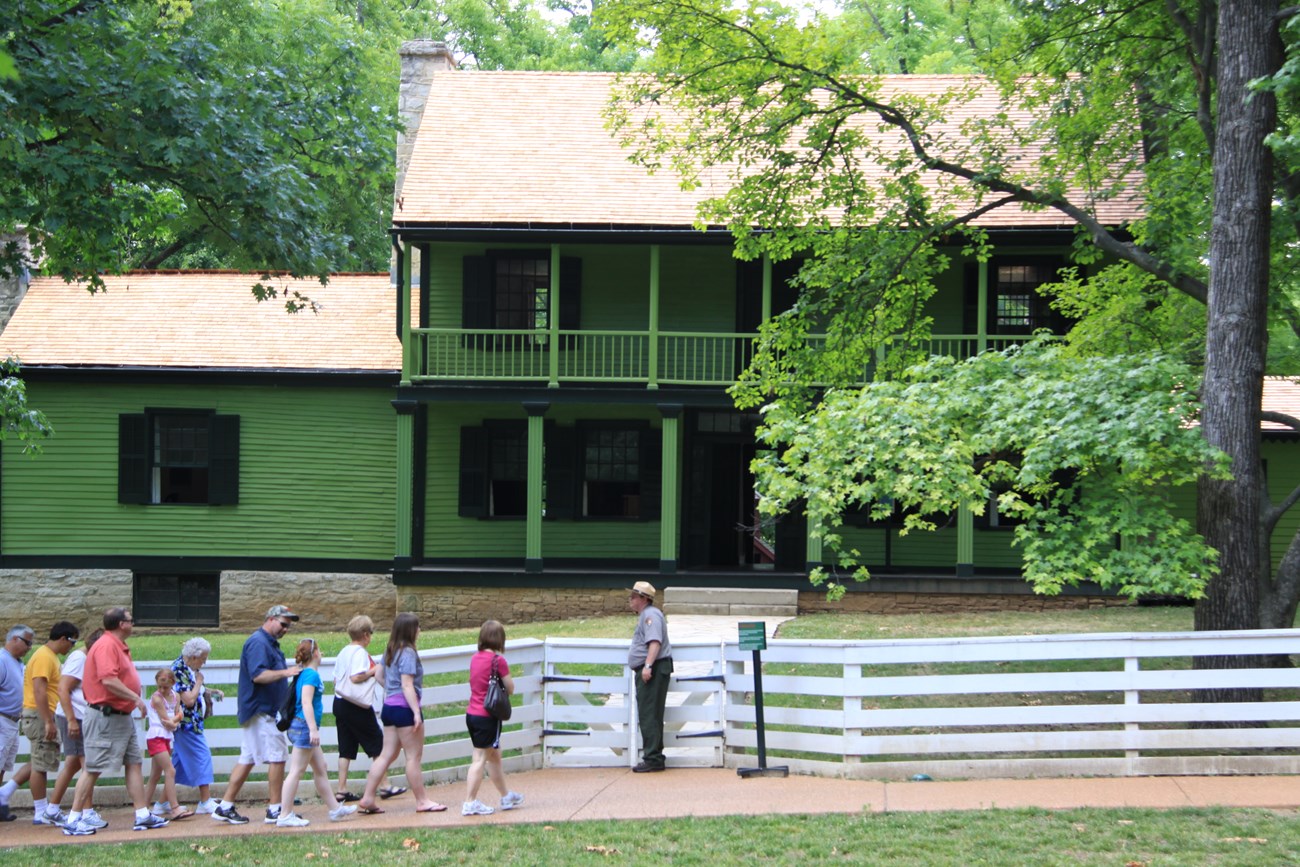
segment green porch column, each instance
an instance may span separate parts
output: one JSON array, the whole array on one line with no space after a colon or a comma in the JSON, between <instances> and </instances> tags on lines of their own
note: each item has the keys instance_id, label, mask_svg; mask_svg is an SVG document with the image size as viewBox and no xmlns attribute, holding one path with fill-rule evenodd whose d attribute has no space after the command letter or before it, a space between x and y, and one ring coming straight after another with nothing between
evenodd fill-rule
<instances>
[{"instance_id":1,"label":"green porch column","mask_svg":"<svg viewBox=\"0 0 1300 867\"><path fill-rule=\"evenodd\" d=\"M658 389L659 343L660 269L660 245L651 245L649 265L649 302L648 389Z\"/></svg>"},{"instance_id":2,"label":"green porch column","mask_svg":"<svg viewBox=\"0 0 1300 867\"><path fill-rule=\"evenodd\" d=\"M805 572L810 573L815 569L822 566L823 556L823 543L820 536L815 536L813 531L817 526L811 518L806 518L806 539Z\"/></svg>"},{"instance_id":3,"label":"green porch column","mask_svg":"<svg viewBox=\"0 0 1300 867\"><path fill-rule=\"evenodd\" d=\"M561 266L560 246L552 243L550 253L550 269L549 274L550 284L547 303L547 318L549 334L548 356L549 364L549 375L548 388L558 388L560 335L559 337Z\"/></svg>"},{"instance_id":4,"label":"green porch column","mask_svg":"<svg viewBox=\"0 0 1300 867\"><path fill-rule=\"evenodd\" d=\"M980 261L977 266L978 277L977 282L977 347L979 352L985 351L988 347L988 261Z\"/></svg>"},{"instance_id":5,"label":"green porch column","mask_svg":"<svg viewBox=\"0 0 1300 867\"><path fill-rule=\"evenodd\" d=\"M662 416L661 522L660 545L660 574L674 574L677 569L677 537L679 522L679 485L680 477L679 462L680 420L683 409L682 404L660 404L658 408Z\"/></svg>"},{"instance_id":6,"label":"green porch column","mask_svg":"<svg viewBox=\"0 0 1300 867\"><path fill-rule=\"evenodd\" d=\"M956 573L957 577L970 577L974 575L974 553L973 549L974 523L974 515L968 506L959 506L956 518L957 532L957 554Z\"/></svg>"},{"instance_id":7,"label":"green porch column","mask_svg":"<svg viewBox=\"0 0 1300 867\"><path fill-rule=\"evenodd\" d=\"M402 368L400 385L410 385L413 371L415 366L414 362L415 356L410 325L412 305L411 274L412 246L395 241L398 302L397 307L398 322L397 328L402 348Z\"/></svg>"},{"instance_id":8,"label":"green porch column","mask_svg":"<svg viewBox=\"0 0 1300 867\"><path fill-rule=\"evenodd\" d=\"M771 318L772 312L772 262L769 254L764 253L762 257L761 307L761 323L765 323Z\"/></svg>"},{"instance_id":9,"label":"green porch column","mask_svg":"<svg viewBox=\"0 0 1300 867\"><path fill-rule=\"evenodd\" d=\"M544 432L544 416L549 408L549 402L525 402L523 406L527 414L527 467L526 490L527 506L525 536L525 572L540 573L543 569L542 545Z\"/></svg>"},{"instance_id":10,"label":"green porch column","mask_svg":"<svg viewBox=\"0 0 1300 867\"><path fill-rule=\"evenodd\" d=\"M393 405L397 413L395 550L394 568L399 571L411 569L414 527L413 516L414 478L414 422L417 402L409 400L394 400Z\"/></svg>"}]
</instances>

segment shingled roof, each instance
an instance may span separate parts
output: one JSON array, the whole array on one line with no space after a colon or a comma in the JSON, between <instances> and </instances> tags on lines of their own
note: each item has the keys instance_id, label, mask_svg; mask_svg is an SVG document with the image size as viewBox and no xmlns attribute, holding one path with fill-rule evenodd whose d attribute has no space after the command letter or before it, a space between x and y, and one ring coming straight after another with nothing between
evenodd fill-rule
<instances>
[{"instance_id":1,"label":"shingled roof","mask_svg":"<svg viewBox=\"0 0 1300 867\"><path fill-rule=\"evenodd\" d=\"M26 367L160 368L280 371L394 372L400 370L401 348L395 333L395 296L387 274L340 274L323 287L318 281L277 277L268 282L279 290L299 291L318 303L318 310L288 314L281 300L256 301L250 290L260 275L226 271L156 271L105 277L106 291L91 295L83 285L70 284L57 277L35 278L0 338L0 356L14 356Z\"/></svg>"},{"instance_id":2,"label":"shingled roof","mask_svg":"<svg viewBox=\"0 0 1300 867\"><path fill-rule=\"evenodd\" d=\"M653 175L628 161L629 152L613 139L603 116L616 76L607 73L451 71L434 74L393 218L398 227L434 226L560 228L691 227L700 201L724 192L730 184L721 168L704 177L702 187L684 192L676 176L666 170ZM885 76L884 95L933 96L976 83L975 97L952 108L941 129L952 143L962 142L961 124L1008 110L994 86L964 76ZM1055 210L1028 211L1018 205L999 208L976 220L987 228L1066 229L1073 222ZM1130 190L1123 198L1095 203L1094 211L1104 224L1119 225L1141 216L1138 196ZM1009 158L1029 160L1039 155L1037 147L1011 149ZM863 130L875 129L863 119Z\"/></svg>"}]
</instances>

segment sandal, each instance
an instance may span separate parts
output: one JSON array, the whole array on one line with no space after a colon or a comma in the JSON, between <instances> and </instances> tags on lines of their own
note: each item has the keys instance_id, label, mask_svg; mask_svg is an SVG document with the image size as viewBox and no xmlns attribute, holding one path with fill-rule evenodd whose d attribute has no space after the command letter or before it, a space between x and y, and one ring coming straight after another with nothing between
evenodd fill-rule
<instances>
[{"instance_id":1,"label":"sandal","mask_svg":"<svg viewBox=\"0 0 1300 867\"><path fill-rule=\"evenodd\" d=\"M405 787L397 787L389 786L378 790L377 794L382 799L388 799L405 793L409 790Z\"/></svg>"},{"instance_id":2,"label":"sandal","mask_svg":"<svg viewBox=\"0 0 1300 867\"><path fill-rule=\"evenodd\" d=\"M423 808L417 808L416 813L427 813L442 812L447 810L446 806L440 803L434 802L430 806Z\"/></svg>"},{"instance_id":3,"label":"sandal","mask_svg":"<svg viewBox=\"0 0 1300 867\"><path fill-rule=\"evenodd\" d=\"M357 809L358 814L369 815L373 815L385 813L386 811L376 806L374 807L358 806Z\"/></svg>"},{"instance_id":4,"label":"sandal","mask_svg":"<svg viewBox=\"0 0 1300 867\"><path fill-rule=\"evenodd\" d=\"M345 791L336 793L335 797L337 803L347 803L359 801L361 797L349 791Z\"/></svg>"},{"instance_id":5,"label":"sandal","mask_svg":"<svg viewBox=\"0 0 1300 867\"><path fill-rule=\"evenodd\" d=\"M194 811L187 809L181 809L176 811L171 812L168 817L169 821L177 821L185 819L195 815Z\"/></svg>"}]
</instances>

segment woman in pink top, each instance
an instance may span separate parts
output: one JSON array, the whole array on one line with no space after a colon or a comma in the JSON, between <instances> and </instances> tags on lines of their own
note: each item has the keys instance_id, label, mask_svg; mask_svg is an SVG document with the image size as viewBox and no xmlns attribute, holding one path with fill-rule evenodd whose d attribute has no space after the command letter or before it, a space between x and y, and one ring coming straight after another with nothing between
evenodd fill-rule
<instances>
[{"instance_id":1,"label":"woman in pink top","mask_svg":"<svg viewBox=\"0 0 1300 867\"><path fill-rule=\"evenodd\" d=\"M501 762L500 742L501 721L490 716L484 708L484 704L494 660L496 669L508 694L514 694L514 683L504 656L505 630L501 623L490 619L482 625L478 642L478 651L471 659L469 670L470 700L467 708L466 723L473 747L473 756L467 779L467 797L462 808L462 816L489 815L495 811L483 803L477 798L485 766L489 777L500 794L500 810L511 810L523 804L523 796L506 788Z\"/></svg>"}]
</instances>

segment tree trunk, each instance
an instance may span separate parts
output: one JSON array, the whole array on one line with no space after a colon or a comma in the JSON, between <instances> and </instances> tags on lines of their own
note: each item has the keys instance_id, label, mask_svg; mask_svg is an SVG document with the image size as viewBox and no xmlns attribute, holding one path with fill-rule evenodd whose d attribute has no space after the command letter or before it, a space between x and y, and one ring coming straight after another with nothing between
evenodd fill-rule
<instances>
[{"instance_id":1,"label":"tree trunk","mask_svg":"<svg viewBox=\"0 0 1300 867\"><path fill-rule=\"evenodd\" d=\"M1226 481L1203 479L1198 487L1198 529L1219 554L1220 573L1209 582L1206 597L1195 606L1195 625L1198 630L1258 629L1260 620L1261 549L1259 543L1261 513L1258 493L1261 483L1259 417L1267 342L1266 314L1269 279L1269 236L1273 177L1271 154L1264 139L1276 126L1276 104L1273 95L1248 89L1250 81L1272 74L1278 63L1273 17L1278 8L1276 0L1224 0L1219 8L1218 111L1214 161L1214 204L1210 251L1211 258L1202 429L1208 441L1232 457L1232 478ZM1259 661L1203 657L1194 662L1200 668L1251 667ZM1211 690L1213 700L1257 700L1258 689Z\"/></svg>"}]
</instances>

